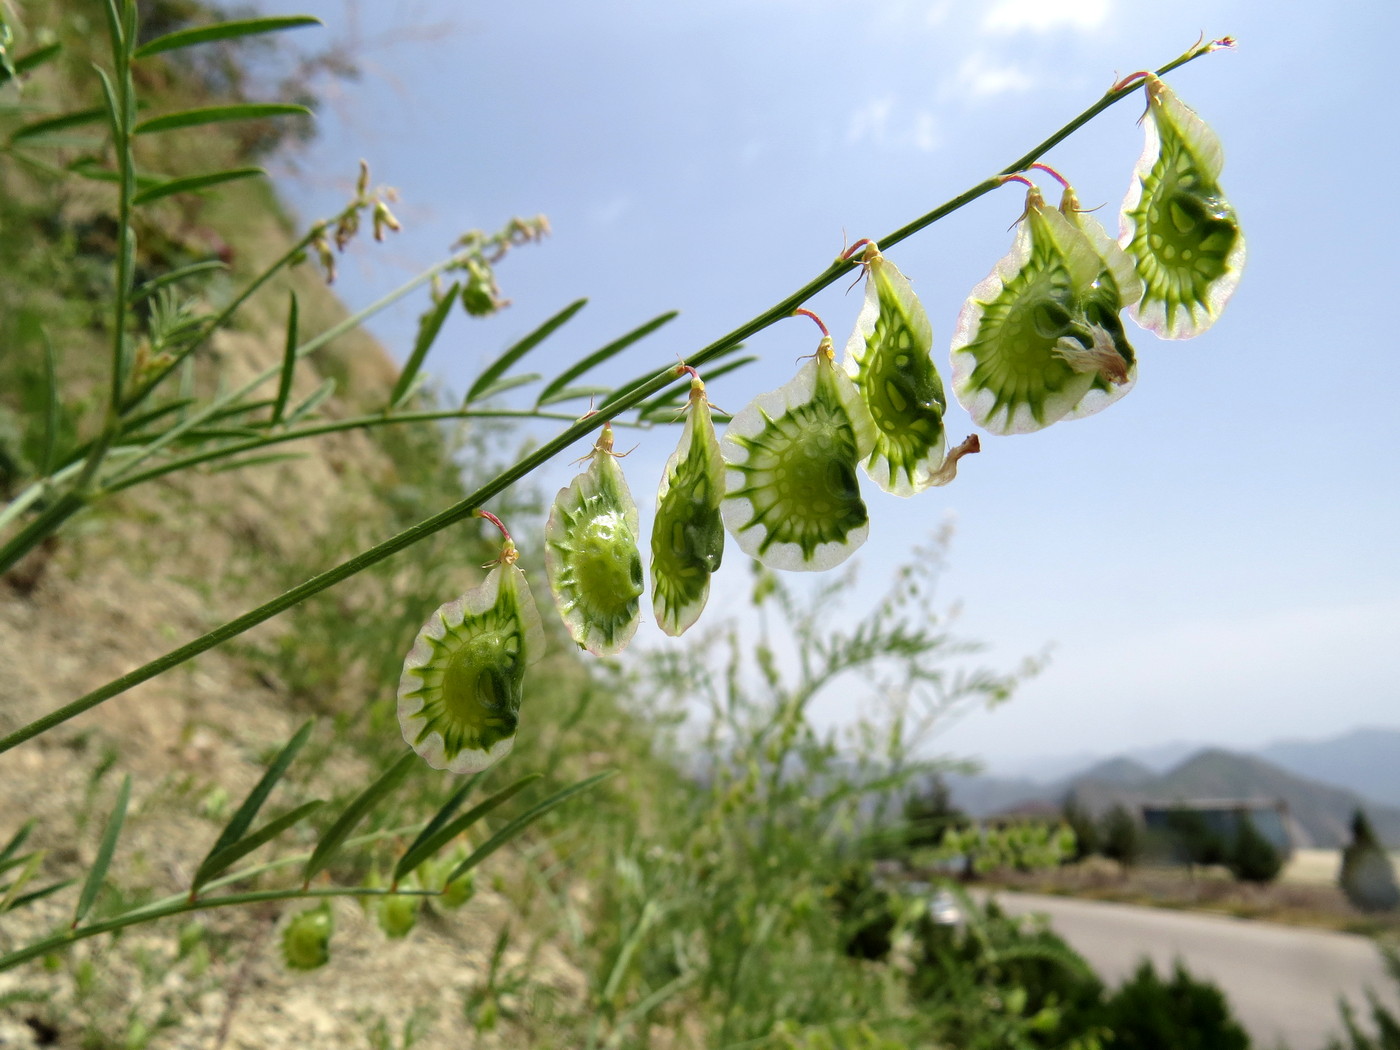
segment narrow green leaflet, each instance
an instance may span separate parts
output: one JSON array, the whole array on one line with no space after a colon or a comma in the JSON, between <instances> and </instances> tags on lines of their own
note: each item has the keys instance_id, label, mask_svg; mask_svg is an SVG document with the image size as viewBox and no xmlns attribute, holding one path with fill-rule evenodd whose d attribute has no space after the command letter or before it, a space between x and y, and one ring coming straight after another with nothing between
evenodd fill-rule
<instances>
[{"instance_id":1,"label":"narrow green leaflet","mask_svg":"<svg viewBox=\"0 0 1400 1050\"><path fill-rule=\"evenodd\" d=\"M557 494L545 529L547 575L557 608L573 640L581 647L599 656L618 654L633 637L640 620L640 598L645 584L638 545L639 515L613 450L612 426L604 424L587 469Z\"/></svg>"},{"instance_id":2,"label":"narrow green leaflet","mask_svg":"<svg viewBox=\"0 0 1400 1050\"><path fill-rule=\"evenodd\" d=\"M943 418L947 398L932 358L932 327L907 278L871 244L861 259L867 275L865 300L845 350L844 366L874 421L876 440L864 464L867 474L884 490L906 498L929 486L944 462L946 434Z\"/></svg>"},{"instance_id":3,"label":"narrow green leaflet","mask_svg":"<svg viewBox=\"0 0 1400 1050\"><path fill-rule=\"evenodd\" d=\"M654 613L659 626L667 635L678 636L697 621L707 601L711 576L721 565L725 533L719 510L724 493L725 468L703 383L697 375L692 378L686 419L676 452L668 459L660 485L651 542L651 577Z\"/></svg>"},{"instance_id":4,"label":"narrow green leaflet","mask_svg":"<svg viewBox=\"0 0 1400 1050\"><path fill-rule=\"evenodd\" d=\"M1233 209L1217 182L1223 166L1223 152L1217 135L1159 79L1149 73L1145 81L1148 104L1145 148L1137 163L1123 207L1120 242L1135 262L1145 290L1140 302L1129 313L1138 324L1163 338L1182 339L1196 336L1212 325L1237 287L1245 259L1245 242Z\"/></svg>"},{"instance_id":5,"label":"narrow green leaflet","mask_svg":"<svg viewBox=\"0 0 1400 1050\"><path fill-rule=\"evenodd\" d=\"M519 554L508 540L499 561L481 584L435 611L420 631L406 659L398 691L398 716L405 739L432 767L456 773L473 773L486 768L507 755L513 746L526 669L544 654L545 638L539 614L523 572L514 563Z\"/></svg>"},{"instance_id":6,"label":"narrow green leaflet","mask_svg":"<svg viewBox=\"0 0 1400 1050\"><path fill-rule=\"evenodd\" d=\"M851 379L835 366L831 340L827 336L814 356L786 386L759 396L731 419L720 445L727 464L726 495L721 511L724 523L746 553L775 569L818 571L840 564L865 542L869 529L868 513L859 491L857 465L872 451L876 439L874 423Z\"/></svg>"},{"instance_id":7,"label":"narrow green leaflet","mask_svg":"<svg viewBox=\"0 0 1400 1050\"><path fill-rule=\"evenodd\" d=\"M1031 186L1011 250L972 291L959 316L952 344L953 389L977 425L1000 434L1029 433L1061 420L1095 412L1126 391L1131 378L1131 363L1120 354L1113 332L1088 316L1103 317L1107 292L1097 282L1111 268L1079 226L1046 205L1038 189Z\"/></svg>"}]
</instances>

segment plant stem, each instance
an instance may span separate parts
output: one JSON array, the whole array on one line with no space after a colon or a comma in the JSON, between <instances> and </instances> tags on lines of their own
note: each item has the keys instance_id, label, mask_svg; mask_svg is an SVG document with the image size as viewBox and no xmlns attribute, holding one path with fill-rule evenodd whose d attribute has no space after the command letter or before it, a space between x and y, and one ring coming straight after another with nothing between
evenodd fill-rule
<instances>
[{"instance_id":1,"label":"plant stem","mask_svg":"<svg viewBox=\"0 0 1400 1050\"><path fill-rule=\"evenodd\" d=\"M607 422L612 415L625 411L678 382L675 363L669 363L646 382L581 419L456 504L291 589L285 593L1 738L0 754L232 638L438 532L473 516L477 509ZM1135 87L1111 91L1029 152L998 173L876 242L884 249L899 242L999 186L1001 176L1022 170L1089 120L1135 91ZM769 326L790 316L799 306L859 265L857 261L836 259L817 276L767 310L689 356L683 363L697 368ZM1210 45L1198 45L1158 71L1160 75L1213 50ZM268 369L255 383L280 373L281 364ZM445 263L410 283L421 283Z\"/></svg>"}]
</instances>

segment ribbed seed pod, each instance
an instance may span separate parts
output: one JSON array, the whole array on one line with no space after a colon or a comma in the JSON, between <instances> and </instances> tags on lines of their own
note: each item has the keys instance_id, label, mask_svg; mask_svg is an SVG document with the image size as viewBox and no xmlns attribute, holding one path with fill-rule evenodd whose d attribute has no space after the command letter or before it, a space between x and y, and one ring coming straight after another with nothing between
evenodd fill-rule
<instances>
[{"instance_id":1,"label":"ribbed seed pod","mask_svg":"<svg viewBox=\"0 0 1400 1050\"><path fill-rule=\"evenodd\" d=\"M1168 340L1197 336L1213 324L1238 285L1245 259L1245 242L1234 211L1217 182L1223 166L1223 150L1215 133L1158 78L1150 74L1144 78L1148 104L1145 148L1136 165L1123 208L1120 243L1133 259L1145 291L1129 315L1141 326Z\"/></svg>"},{"instance_id":2,"label":"ribbed seed pod","mask_svg":"<svg viewBox=\"0 0 1400 1050\"><path fill-rule=\"evenodd\" d=\"M282 952L285 964L291 969L306 970L316 969L328 962L330 956L329 945L334 927L334 920L328 901L317 907L303 910L293 917L283 931Z\"/></svg>"},{"instance_id":3,"label":"ribbed seed pod","mask_svg":"<svg viewBox=\"0 0 1400 1050\"><path fill-rule=\"evenodd\" d=\"M720 567L725 534L719 510L724 493L724 464L703 382L693 375L686 419L677 449L667 462L659 488L651 545L651 576L654 612L658 624L667 635L679 636L697 620L708 599L711 574Z\"/></svg>"},{"instance_id":4,"label":"ribbed seed pod","mask_svg":"<svg viewBox=\"0 0 1400 1050\"><path fill-rule=\"evenodd\" d=\"M1030 433L1065 418L1076 418L1098 410L1125 394L1132 377L1132 362L1124 358L1114 334L1105 324L1105 314L1117 316L1100 301L1105 289L1096 282L1110 268L1080 226L1046 205L1038 189L1031 186L1011 250L974 289L960 312L952 344L953 389L976 423L997 434Z\"/></svg>"},{"instance_id":5,"label":"ribbed seed pod","mask_svg":"<svg viewBox=\"0 0 1400 1050\"><path fill-rule=\"evenodd\" d=\"M932 358L932 327L907 278L871 244L861 258L867 276L865 299L853 332L845 347L844 365L871 416L875 429L875 444L863 463L868 476L885 491L907 497L935 483L945 458L946 434L943 418L947 398Z\"/></svg>"},{"instance_id":6,"label":"ribbed seed pod","mask_svg":"<svg viewBox=\"0 0 1400 1050\"><path fill-rule=\"evenodd\" d=\"M859 491L857 466L874 448L875 429L869 413L849 377L835 366L831 339L825 337L817 353L787 385L758 397L731 419L720 445L727 464L726 497L720 510L725 524L747 554L776 569L820 571L841 563L866 541L869 529L868 513Z\"/></svg>"},{"instance_id":7,"label":"ribbed seed pod","mask_svg":"<svg viewBox=\"0 0 1400 1050\"><path fill-rule=\"evenodd\" d=\"M515 563L519 553L508 539L500 559L480 585L439 608L424 625L407 657L398 692L398 716L406 740L432 767L460 774L483 770L509 753L515 737L526 669L545 653L544 629L524 574Z\"/></svg>"},{"instance_id":8,"label":"ribbed seed pod","mask_svg":"<svg viewBox=\"0 0 1400 1050\"><path fill-rule=\"evenodd\" d=\"M545 531L547 572L556 607L573 640L581 647L599 656L618 654L632 638L640 621L640 598L645 584L638 545L639 515L614 452L612 427L605 423L593 451L588 468L557 494Z\"/></svg>"}]
</instances>

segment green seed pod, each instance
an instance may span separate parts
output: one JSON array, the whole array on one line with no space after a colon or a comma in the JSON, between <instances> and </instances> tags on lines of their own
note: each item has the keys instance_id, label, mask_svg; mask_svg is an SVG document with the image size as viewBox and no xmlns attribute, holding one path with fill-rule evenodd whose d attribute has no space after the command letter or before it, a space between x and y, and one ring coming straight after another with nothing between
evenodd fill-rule
<instances>
[{"instance_id":1,"label":"green seed pod","mask_svg":"<svg viewBox=\"0 0 1400 1050\"><path fill-rule=\"evenodd\" d=\"M973 290L959 316L952 344L953 385L955 394L977 424L1000 434L1029 433L1066 418L1078 418L1099 410L1128 391L1133 377L1132 363L1123 357L1108 317L1116 318L1111 296L1098 280L1112 269L1079 226L1046 205L1038 189L1030 187L1012 249Z\"/></svg>"},{"instance_id":2,"label":"green seed pod","mask_svg":"<svg viewBox=\"0 0 1400 1050\"><path fill-rule=\"evenodd\" d=\"M439 608L423 627L405 661L398 692L399 721L406 740L432 767L458 773L480 772L506 755L513 747L526 668L543 656L545 641L542 624L523 572L514 563L519 553L508 539L499 562L479 586Z\"/></svg>"},{"instance_id":3,"label":"green seed pod","mask_svg":"<svg viewBox=\"0 0 1400 1050\"><path fill-rule=\"evenodd\" d=\"M676 452L668 459L659 488L651 542L651 576L654 612L658 624L667 635L679 636L698 619L708 599L711 574L720 567L725 534L719 510L724 493L724 465L703 383L696 375L692 380L687 416Z\"/></svg>"},{"instance_id":4,"label":"green seed pod","mask_svg":"<svg viewBox=\"0 0 1400 1050\"><path fill-rule=\"evenodd\" d=\"M746 553L775 569L818 571L840 564L867 540L869 526L868 512L859 492L857 465L875 446L875 425L851 379L834 365L831 339L825 336L817 353L786 386L759 396L731 419L720 445L727 464L726 497L721 508L724 523Z\"/></svg>"},{"instance_id":5,"label":"green seed pod","mask_svg":"<svg viewBox=\"0 0 1400 1050\"><path fill-rule=\"evenodd\" d=\"M416 924L422 898L416 895L391 894L380 897L377 912L378 923L381 929L389 938L396 939L406 937Z\"/></svg>"},{"instance_id":6,"label":"green seed pod","mask_svg":"<svg viewBox=\"0 0 1400 1050\"><path fill-rule=\"evenodd\" d=\"M875 424L875 444L864 463L867 474L884 490L905 498L933 484L945 458L946 434L943 417L947 402L942 383L931 356L932 331L929 319L906 277L871 244L861 258L867 275L865 301L845 350L844 364Z\"/></svg>"},{"instance_id":7,"label":"green seed pod","mask_svg":"<svg viewBox=\"0 0 1400 1050\"><path fill-rule=\"evenodd\" d=\"M469 871L456 880L448 883L444 886L438 900L443 907L451 909L459 908L471 899L475 892L475 871Z\"/></svg>"},{"instance_id":8,"label":"green seed pod","mask_svg":"<svg viewBox=\"0 0 1400 1050\"><path fill-rule=\"evenodd\" d=\"M1145 121L1146 145L1136 165L1123 208L1120 243L1133 258L1146 290L1129 315L1140 325L1165 339L1183 339L1198 335L1213 324L1238 285L1245 259L1245 242L1234 211L1217 183L1223 164L1223 150L1215 133L1158 78L1150 74L1144 77L1149 106Z\"/></svg>"},{"instance_id":9,"label":"green seed pod","mask_svg":"<svg viewBox=\"0 0 1400 1050\"><path fill-rule=\"evenodd\" d=\"M606 423L591 454L588 468L557 494L545 531L547 573L556 606L572 638L582 648L601 656L618 654L633 637L640 619L640 598L645 584L638 545L639 515L612 447L614 434Z\"/></svg>"},{"instance_id":10,"label":"green seed pod","mask_svg":"<svg viewBox=\"0 0 1400 1050\"><path fill-rule=\"evenodd\" d=\"M285 963L290 969L313 970L329 961L329 944L334 926L333 916L328 902L318 907L304 910L298 913L284 929L282 941L282 952Z\"/></svg>"}]
</instances>

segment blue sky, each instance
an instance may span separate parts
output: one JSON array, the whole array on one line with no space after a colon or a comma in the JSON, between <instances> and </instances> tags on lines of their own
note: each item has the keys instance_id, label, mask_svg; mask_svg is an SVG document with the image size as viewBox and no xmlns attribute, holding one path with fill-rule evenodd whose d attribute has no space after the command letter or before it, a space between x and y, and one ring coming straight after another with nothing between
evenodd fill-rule
<instances>
[{"instance_id":1,"label":"blue sky","mask_svg":"<svg viewBox=\"0 0 1400 1050\"><path fill-rule=\"evenodd\" d=\"M452 321L429 366L457 392L504 346L580 295L591 304L540 352L546 374L668 308L683 315L616 365L619 379L708 343L818 274L848 239L881 236L998 170L1097 98L1116 76L1166 63L1199 37L1236 36L1240 48L1194 61L1168 81L1218 131L1227 152L1222 183L1241 217L1250 250L1243 283L1219 324L1196 341L1171 343L1138 333L1138 386L1104 413L1026 436L988 437L953 485L904 501L869 490L872 540L861 556L865 599L945 519L957 527L943 594L961 604L960 630L989 644L986 661L1003 667L1053 646L1050 664L1007 706L966 716L938 737L936 748L1005 767L1030 756L1141 747L1184 738L1244 747L1287 736L1321 737L1365 724L1400 725L1400 420L1396 339L1381 300L1397 282L1393 194L1396 129L1389 72L1400 19L1396 4L1033 2L718 0L701 5L618 2L487 5L439 0L377 5L263 0L265 10L320 14L322 42L348 45L365 77L337 88L320 113L321 134L282 187L307 219L332 212L347 195L362 155L378 182L398 187L406 230L387 246L357 245L336 286L351 304L366 302L441 256L464 229L495 229L512 215L549 214L554 237L511 256L499 274L513 307L487 322ZM1008 248L1023 195L1008 186L890 251L929 309L942 373L960 302ZM1111 229L1142 142L1137 99L1119 105L1048 155ZM788 379L815 341L809 321L783 322L749 342L761 363L715 382L711 399L730 411ZM675 433L650 434L624 466L644 514ZM811 302L842 345L861 303L843 284ZM371 326L401 358L422 301ZM748 570L732 544L716 591L739 594ZM540 483L551 494L574 469L561 462ZM957 406L948 417L954 441L974 429Z\"/></svg>"}]
</instances>

